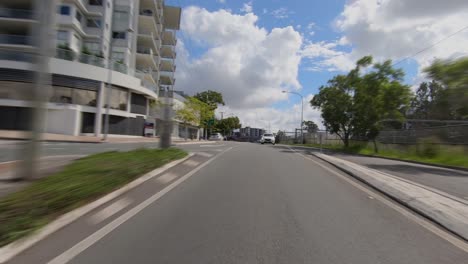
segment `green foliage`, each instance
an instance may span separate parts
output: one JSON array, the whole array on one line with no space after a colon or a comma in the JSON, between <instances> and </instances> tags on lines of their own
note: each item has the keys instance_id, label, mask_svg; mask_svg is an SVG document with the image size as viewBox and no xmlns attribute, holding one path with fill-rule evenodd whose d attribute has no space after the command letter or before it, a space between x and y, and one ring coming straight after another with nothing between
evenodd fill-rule
<instances>
[{"instance_id":1,"label":"green foliage","mask_svg":"<svg viewBox=\"0 0 468 264\"><path fill-rule=\"evenodd\" d=\"M185 157L187 153L178 149L171 148L163 150L159 149L140 149L128 152L109 152L92 155L78 160L67 166L60 172L32 183L20 191L0 199L0 247L36 230L59 216L102 196L118 188L140 176L171 161Z\"/></svg>"},{"instance_id":2,"label":"green foliage","mask_svg":"<svg viewBox=\"0 0 468 264\"><path fill-rule=\"evenodd\" d=\"M82 54L89 55L93 55L93 53L85 46L83 46L81 52Z\"/></svg>"},{"instance_id":3,"label":"green foliage","mask_svg":"<svg viewBox=\"0 0 468 264\"><path fill-rule=\"evenodd\" d=\"M210 90L199 93L197 93L194 97L198 99L199 101L203 102L209 106L212 111L216 110L218 105L225 105L222 94L218 92Z\"/></svg>"},{"instance_id":4,"label":"green foliage","mask_svg":"<svg viewBox=\"0 0 468 264\"><path fill-rule=\"evenodd\" d=\"M68 43L63 43L61 44L57 44L57 48L60 49L71 51L72 51L72 50L69 45Z\"/></svg>"},{"instance_id":5,"label":"green foliage","mask_svg":"<svg viewBox=\"0 0 468 264\"><path fill-rule=\"evenodd\" d=\"M446 110L450 108L447 98L448 100L447 95L444 88L437 82L434 81L430 82L425 82L421 83L414 96L411 101L411 105L409 117L416 119L452 119L451 112Z\"/></svg>"},{"instance_id":6,"label":"green foliage","mask_svg":"<svg viewBox=\"0 0 468 264\"><path fill-rule=\"evenodd\" d=\"M440 141L438 138L434 137L427 137L429 138L424 138L419 141L417 145L416 152L420 157L429 158L433 158L437 156L440 152Z\"/></svg>"},{"instance_id":7,"label":"green foliage","mask_svg":"<svg viewBox=\"0 0 468 264\"><path fill-rule=\"evenodd\" d=\"M464 57L453 61L448 60L444 61L440 60L435 61L431 66L425 69L427 75L444 88L440 90L441 95L440 100L435 101L445 106L444 112L448 114L450 119L468 119L468 57Z\"/></svg>"},{"instance_id":8,"label":"green foliage","mask_svg":"<svg viewBox=\"0 0 468 264\"><path fill-rule=\"evenodd\" d=\"M240 121L238 117L229 117L224 119L216 121L215 129L222 132L224 136L224 134L235 129L241 128L241 126Z\"/></svg>"},{"instance_id":9,"label":"green foliage","mask_svg":"<svg viewBox=\"0 0 468 264\"><path fill-rule=\"evenodd\" d=\"M310 102L313 107L321 109L325 127L329 131L338 135L342 140L345 146L349 146L349 141L351 137L374 140L377 136L382 127L380 120L391 119L403 120L409 103L411 93L409 87L401 83L404 75L402 71L392 67L391 61L387 61L373 64L371 70L364 74L360 73L363 67L369 67L372 63L372 56L366 56L358 61L355 68L346 75L338 75L329 80L327 85L320 87L320 91Z\"/></svg>"},{"instance_id":10,"label":"green foliage","mask_svg":"<svg viewBox=\"0 0 468 264\"><path fill-rule=\"evenodd\" d=\"M314 133L318 131L318 125L314 123L316 122L310 121L303 121L303 125L307 130L310 133Z\"/></svg>"},{"instance_id":11,"label":"green foliage","mask_svg":"<svg viewBox=\"0 0 468 264\"><path fill-rule=\"evenodd\" d=\"M205 103L199 100L195 97L188 97L184 104L184 108L176 110L176 117L183 121L185 123L189 123L194 125L198 125L204 127L207 125L207 120L211 119L215 112Z\"/></svg>"}]
</instances>

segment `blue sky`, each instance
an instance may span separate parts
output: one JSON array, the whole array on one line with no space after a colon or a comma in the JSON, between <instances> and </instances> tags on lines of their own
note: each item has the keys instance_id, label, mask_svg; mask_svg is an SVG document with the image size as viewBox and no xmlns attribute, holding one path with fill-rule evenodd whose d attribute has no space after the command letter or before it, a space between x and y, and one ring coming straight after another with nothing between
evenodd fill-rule
<instances>
[{"instance_id":1,"label":"blue sky","mask_svg":"<svg viewBox=\"0 0 468 264\"><path fill-rule=\"evenodd\" d=\"M371 54L378 61L389 59L397 61L413 54L459 28L465 23L464 10L468 11L468 4L457 6L458 0L446 0L444 5L438 0L413 0L409 2L396 0L257 0L250 1L218 0L166 0L166 4L181 6L183 10L183 21L181 30L178 34L179 40L178 67L176 88L192 93L208 89L218 90L224 94L228 105L220 110L238 115L244 124L252 126L266 126L258 120L268 120L274 128L293 128L297 122L300 102L299 97L281 95L281 90L288 89L298 91L309 99L318 92L318 88L335 75L347 71L359 57ZM398 64L406 73L405 82L409 85L415 85L424 79L420 71L435 58L444 58L461 53L468 53L468 33L459 35L425 53ZM320 123L320 111L312 109L306 101L306 118ZM274 63L281 64L283 59L288 66L276 67L264 61L264 55L244 55L244 49L246 54L265 51ZM257 64L269 67L266 72L274 72L274 82L258 77L265 73L260 68L250 67ZM267 39L277 37L278 47L266 44ZM237 72L230 72L231 68L224 65L229 63L239 67ZM265 100L251 100L253 96L264 96ZM231 39L225 31L232 32L237 39ZM298 54L299 60L286 61ZM248 47L250 42L261 47ZM235 59L236 55L243 56L239 61ZM217 26L206 27L206 22ZM425 10L416 1L425 4ZM263 86L258 79L266 81ZM252 34L244 34L243 29ZM225 57L218 55L225 52Z\"/></svg>"}]
</instances>

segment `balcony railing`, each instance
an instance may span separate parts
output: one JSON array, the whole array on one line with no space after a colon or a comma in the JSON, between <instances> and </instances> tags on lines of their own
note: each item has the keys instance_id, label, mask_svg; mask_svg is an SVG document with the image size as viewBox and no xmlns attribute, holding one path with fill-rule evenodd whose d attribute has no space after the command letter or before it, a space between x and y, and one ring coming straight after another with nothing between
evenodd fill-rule
<instances>
[{"instance_id":1,"label":"balcony railing","mask_svg":"<svg viewBox=\"0 0 468 264\"><path fill-rule=\"evenodd\" d=\"M79 57L79 62L96 66L101 67L105 67L105 60L104 58L93 55L85 54L80 54Z\"/></svg>"},{"instance_id":2,"label":"balcony railing","mask_svg":"<svg viewBox=\"0 0 468 264\"><path fill-rule=\"evenodd\" d=\"M33 41L32 42L32 37L24 35L16 35L0 34L0 42L1 44L20 45L32 45Z\"/></svg>"},{"instance_id":3,"label":"balcony railing","mask_svg":"<svg viewBox=\"0 0 468 264\"><path fill-rule=\"evenodd\" d=\"M14 51L10 50L8 51L4 50L0 50L0 60L19 61L23 62L27 62L31 63L34 62L35 58L34 54L22 52Z\"/></svg>"},{"instance_id":4,"label":"balcony railing","mask_svg":"<svg viewBox=\"0 0 468 264\"><path fill-rule=\"evenodd\" d=\"M34 17L34 13L32 10L22 9L1 8L0 8L0 17L12 18L19 19L33 19Z\"/></svg>"},{"instance_id":5,"label":"balcony railing","mask_svg":"<svg viewBox=\"0 0 468 264\"><path fill-rule=\"evenodd\" d=\"M137 47L137 53L143 54L147 54L152 55L154 54L153 50L149 48L143 47L139 46L141 47Z\"/></svg>"}]
</instances>

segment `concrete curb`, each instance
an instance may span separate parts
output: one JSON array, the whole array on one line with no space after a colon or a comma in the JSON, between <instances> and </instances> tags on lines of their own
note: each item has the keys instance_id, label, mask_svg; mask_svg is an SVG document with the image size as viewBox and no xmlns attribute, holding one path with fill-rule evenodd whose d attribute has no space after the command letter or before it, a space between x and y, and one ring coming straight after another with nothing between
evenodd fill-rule
<instances>
[{"instance_id":1,"label":"concrete curb","mask_svg":"<svg viewBox=\"0 0 468 264\"><path fill-rule=\"evenodd\" d=\"M351 162L320 153L311 153L316 157L332 165L366 184L383 193L394 200L442 226L447 230L468 242L468 206L465 202L451 198L448 194L446 195L441 192L435 192L419 184L413 184L407 181L403 181L397 177L364 167Z\"/></svg>"},{"instance_id":2,"label":"concrete curb","mask_svg":"<svg viewBox=\"0 0 468 264\"><path fill-rule=\"evenodd\" d=\"M76 220L80 217L102 205L135 188L146 181L163 173L167 170L181 163L195 155L191 152L188 156L182 159L174 161L143 175L135 180L95 201L71 211L61 216L31 235L8 244L0 248L0 263L4 263L18 254L44 239L48 236Z\"/></svg>"},{"instance_id":3,"label":"concrete curb","mask_svg":"<svg viewBox=\"0 0 468 264\"><path fill-rule=\"evenodd\" d=\"M468 168L455 166L438 164L408 160L395 158L378 156L353 153L348 153L334 150L330 149L323 148L322 150L325 152L342 154L349 155L359 156L363 157L378 158L397 161L411 163L421 165L436 167L449 169L463 171L467 171L468 173ZM282 145L282 146L286 146L299 148L303 148L316 150L320 150L320 148L303 146L286 145Z\"/></svg>"}]
</instances>

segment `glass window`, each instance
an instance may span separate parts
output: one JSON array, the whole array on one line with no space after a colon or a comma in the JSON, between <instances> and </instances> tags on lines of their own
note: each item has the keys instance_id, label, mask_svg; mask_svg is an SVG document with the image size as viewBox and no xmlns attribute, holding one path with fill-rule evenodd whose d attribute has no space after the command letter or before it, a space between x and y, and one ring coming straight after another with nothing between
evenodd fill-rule
<instances>
[{"instance_id":1,"label":"glass window","mask_svg":"<svg viewBox=\"0 0 468 264\"><path fill-rule=\"evenodd\" d=\"M98 53L100 50L100 43L94 42L84 42L84 46L90 51L94 53Z\"/></svg>"},{"instance_id":2,"label":"glass window","mask_svg":"<svg viewBox=\"0 0 468 264\"><path fill-rule=\"evenodd\" d=\"M114 31L113 34L113 38L116 39L125 39L126 37L126 32L120 32Z\"/></svg>"},{"instance_id":3,"label":"glass window","mask_svg":"<svg viewBox=\"0 0 468 264\"><path fill-rule=\"evenodd\" d=\"M62 15L70 15L71 11L71 10L70 6L64 5L60 5L58 8L58 13Z\"/></svg>"},{"instance_id":4,"label":"glass window","mask_svg":"<svg viewBox=\"0 0 468 264\"><path fill-rule=\"evenodd\" d=\"M103 0L89 0L89 5L95 5L102 6L103 4Z\"/></svg>"},{"instance_id":5,"label":"glass window","mask_svg":"<svg viewBox=\"0 0 468 264\"><path fill-rule=\"evenodd\" d=\"M96 28L101 28L101 20L99 19L87 19L86 25L87 27Z\"/></svg>"},{"instance_id":6,"label":"glass window","mask_svg":"<svg viewBox=\"0 0 468 264\"><path fill-rule=\"evenodd\" d=\"M61 103L66 104L70 104L73 102L72 97L72 88L56 86L53 86L52 93L51 92L50 102Z\"/></svg>"},{"instance_id":7,"label":"glass window","mask_svg":"<svg viewBox=\"0 0 468 264\"><path fill-rule=\"evenodd\" d=\"M114 20L123 21L127 21L129 16L128 13L129 12L123 11L115 10L113 16Z\"/></svg>"},{"instance_id":8,"label":"glass window","mask_svg":"<svg viewBox=\"0 0 468 264\"><path fill-rule=\"evenodd\" d=\"M96 106L96 93L97 92L93 91L78 89L74 89L73 94L73 102L74 104L92 106Z\"/></svg>"},{"instance_id":9,"label":"glass window","mask_svg":"<svg viewBox=\"0 0 468 264\"><path fill-rule=\"evenodd\" d=\"M19 82L5 81L0 81L0 98L3 99L23 100L28 101L26 100L31 100L30 95L31 97L31 92L34 86L30 83Z\"/></svg>"},{"instance_id":10,"label":"glass window","mask_svg":"<svg viewBox=\"0 0 468 264\"><path fill-rule=\"evenodd\" d=\"M123 52L112 52L112 59L116 61L124 61L125 59L125 53Z\"/></svg>"},{"instance_id":11,"label":"glass window","mask_svg":"<svg viewBox=\"0 0 468 264\"><path fill-rule=\"evenodd\" d=\"M81 22L82 16L82 15L77 9L75 17L79 22Z\"/></svg>"},{"instance_id":12,"label":"glass window","mask_svg":"<svg viewBox=\"0 0 468 264\"><path fill-rule=\"evenodd\" d=\"M59 30L58 32L57 30L57 39L62 40L68 40L68 31Z\"/></svg>"},{"instance_id":13,"label":"glass window","mask_svg":"<svg viewBox=\"0 0 468 264\"><path fill-rule=\"evenodd\" d=\"M128 92L125 90L120 88L114 87L113 86L112 91L112 92L110 96L110 108L120 110L126 111L127 110L128 96ZM108 92L108 88L106 86L106 93Z\"/></svg>"}]
</instances>

